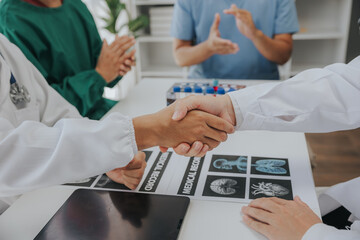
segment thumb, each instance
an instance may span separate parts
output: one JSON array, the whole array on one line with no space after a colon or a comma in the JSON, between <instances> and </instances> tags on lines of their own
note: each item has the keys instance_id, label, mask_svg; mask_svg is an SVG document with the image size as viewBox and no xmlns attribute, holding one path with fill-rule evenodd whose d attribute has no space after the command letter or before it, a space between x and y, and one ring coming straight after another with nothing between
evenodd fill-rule
<instances>
[{"instance_id":1,"label":"thumb","mask_svg":"<svg viewBox=\"0 0 360 240\"><path fill-rule=\"evenodd\" d=\"M216 13L215 16L214 21L212 25L211 30L218 30L220 22L220 17L219 13Z\"/></svg>"},{"instance_id":2,"label":"thumb","mask_svg":"<svg viewBox=\"0 0 360 240\"><path fill-rule=\"evenodd\" d=\"M195 105L199 105L201 101L195 97L194 96L190 96L183 99L178 100L174 103L175 105L174 113L173 114L172 119L176 121L178 121L182 119L186 116L187 112L197 108L198 107Z\"/></svg>"},{"instance_id":3,"label":"thumb","mask_svg":"<svg viewBox=\"0 0 360 240\"><path fill-rule=\"evenodd\" d=\"M173 120L178 121L182 119L186 116L187 112L191 110L189 109L184 105L180 104L178 104L175 108L175 110L172 117Z\"/></svg>"}]
</instances>

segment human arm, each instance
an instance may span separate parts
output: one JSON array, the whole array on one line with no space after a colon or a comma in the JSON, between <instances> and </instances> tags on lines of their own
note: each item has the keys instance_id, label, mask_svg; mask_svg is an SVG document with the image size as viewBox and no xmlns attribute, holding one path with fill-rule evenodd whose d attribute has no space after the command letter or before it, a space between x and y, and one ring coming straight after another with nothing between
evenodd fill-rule
<instances>
[{"instance_id":1,"label":"human arm","mask_svg":"<svg viewBox=\"0 0 360 240\"><path fill-rule=\"evenodd\" d=\"M358 231L339 230L333 227L323 224L320 218L311 210L307 204L303 202L300 198L296 196L293 201L290 201L277 198L262 198L254 200L247 206L242 208L243 220L245 224L254 230L264 235L271 240L326 240L333 240L337 239L352 240L358 239L360 235Z\"/></svg>"},{"instance_id":2,"label":"human arm","mask_svg":"<svg viewBox=\"0 0 360 240\"><path fill-rule=\"evenodd\" d=\"M199 109L216 114L222 114L224 109L235 109L231 111L224 116L234 116L231 123L236 123L237 130L259 130L282 131L315 132L325 132L358 128L360 125L360 97L360 56L348 64L336 64L330 65L322 69L313 69L305 71L286 81L277 83L271 83L247 87L247 88L227 94L232 99L229 101L224 97L208 98L197 96L192 96L179 100L177 104L174 119L180 119L185 116L187 111L193 109ZM179 149L174 148L180 154L186 154Z\"/></svg>"},{"instance_id":3,"label":"human arm","mask_svg":"<svg viewBox=\"0 0 360 240\"><path fill-rule=\"evenodd\" d=\"M183 142L191 143L199 139L203 142L207 142L211 147L215 147L222 141L226 140L226 133L216 131L205 124L194 123L194 120L199 120L197 113L194 118L189 113L189 118L182 122L169 121L165 123L167 119L158 119L164 117L171 119L171 112L161 112L154 115L134 119L134 126L132 120L117 113L112 114L101 122L85 119L61 119L54 126L50 127L38 122L30 121L23 122L20 126L16 127L5 119L1 118L1 141L0 154L4 156L0 170L0 196L9 196L18 194L41 187L65 183L110 171L117 168L126 166L130 161L138 149L159 145L174 147ZM215 139L205 139L208 134ZM204 117L211 119L210 115ZM219 120L220 125L225 124Z\"/></svg>"},{"instance_id":4,"label":"human arm","mask_svg":"<svg viewBox=\"0 0 360 240\"><path fill-rule=\"evenodd\" d=\"M283 64L287 62L291 56L292 48L292 35L288 33L276 34L270 37L266 35L259 29L255 25L252 16L250 12L246 10L237 8L235 4L233 4L230 9L224 10L224 13L234 15L237 27L242 34L252 41L255 46L260 53L267 59L278 64Z\"/></svg>"},{"instance_id":5,"label":"human arm","mask_svg":"<svg viewBox=\"0 0 360 240\"><path fill-rule=\"evenodd\" d=\"M175 59L176 63L180 66L189 66L193 65L198 64L206 60L215 54L222 54L220 55L228 54L232 54L236 53L239 49L237 44L231 42L230 40L222 39L219 30L220 19L220 15L216 14L212 25L210 31L208 38L206 41L193 46L191 40L183 40L175 38L173 42L173 52Z\"/></svg>"},{"instance_id":6,"label":"human arm","mask_svg":"<svg viewBox=\"0 0 360 240\"><path fill-rule=\"evenodd\" d=\"M5 59L0 59L0 83L4 92L0 97L1 112L0 117L0 153L2 157L0 164L0 197L10 196L20 194L37 188L69 182L107 172L113 169L126 167L138 149L137 144L142 148L164 144L176 144L194 141L198 136L202 141L207 136L221 140L226 138L226 134L221 129L214 134L214 129L207 135L209 127L230 127L229 131L233 131L233 127L221 119L214 120L213 116L209 116L216 124L212 125L207 120L205 113L199 114L192 113L198 117L191 117L185 121L172 121L173 106L154 114L134 120L142 125L133 124L133 120L118 113L113 113L101 121L94 121L81 117L72 105L67 102L53 89L46 82L40 73L25 57L20 50L0 35L0 49ZM8 95L10 71L14 73L16 79L28 89L31 99L25 109L16 110ZM209 138L209 144L213 143L216 145L220 142ZM195 131L185 131L194 126ZM203 123L198 122L191 124L195 120L201 120ZM190 134L197 134L195 138ZM144 126L153 128L149 130ZM154 134L155 138L151 135L146 134Z\"/></svg>"},{"instance_id":7,"label":"human arm","mask_svg":"<svg viewBox=\"0 0 360 240\"><path fill-rule=\"evenodd\" d=\"M232 125L224 120L211 114L201 111L190 111L187 116L187 117L179 121L176 121L171 118L175 108L174 104L156 113L142 116L134 118L133 121L135 131L136 141L140 150L155 146L174 147L181 143L184 138L186 143L191 144L197 141L200 141L208 145L210 149L212 149L227 139L227 133L231 133L235 130Z\"/></svg>"},{"instance_id":8,"label":"human arm","mask_svg":"<svg viewBox=\"0 0 360 240\"><path fill-rule=\"evenodd\" d=\"M145 159L146 155L142 152L138 152L130 162L127 166L121 168L117 168L110 171L105 174L112 180L118 183L126 185L127 187L131 189L135 189L137 187L141 180L144 173L146 167L146 163Z\"/></svg>"}]
</instances>

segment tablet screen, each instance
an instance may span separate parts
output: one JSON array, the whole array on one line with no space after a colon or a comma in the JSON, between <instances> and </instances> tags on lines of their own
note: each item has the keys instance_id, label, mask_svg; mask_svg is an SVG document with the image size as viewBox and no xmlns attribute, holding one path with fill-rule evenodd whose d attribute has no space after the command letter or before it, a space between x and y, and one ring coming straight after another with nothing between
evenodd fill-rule
<instances>
[{"instance_id":1,"label":"tablet screen","mask_svg":"<svg viewBox=\"0 0 360 240\"><path fill-rule=\"evenodd\" d=\"M69 198L52 218L40 232L35 239L61 239L72 240L70 239L103 240L111 239L142 240L177 239L178 234L189 203L189 198L185 197L149 194L129 192L106 191L83 189L77 189Z\"/></svg>"}]
</instances>

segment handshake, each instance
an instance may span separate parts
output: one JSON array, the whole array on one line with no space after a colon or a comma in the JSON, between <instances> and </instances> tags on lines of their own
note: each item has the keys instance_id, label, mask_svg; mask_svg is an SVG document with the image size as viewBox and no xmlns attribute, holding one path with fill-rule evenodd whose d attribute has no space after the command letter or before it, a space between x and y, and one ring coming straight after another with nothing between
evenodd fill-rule
<instances>
[{"instance_id":1,"label":"handshake","mask_svg":"<svg viewBox=\"0 0 360 240\"><path fill-rule=\"evenodd\" d=\"M235 131L236 119L235 114L231 100L228 95L218 97L208 96L191 96L181 99L164 109L156 113L138 117L133 119L133 123L135 131L135 138L139 150L155 146L160 146L161 151L165 152L170 146L178 154L188 156L203 156L207 152L218 146L222 142L226 141L227 135Z\"/></svg>"},{"instance_id":2,"label":"handshake","mask_svg":"<svg viewBox=\"0 0 360 240\"><path fill-rule=\"evenodd\" d=\"M201 157L205 155L207 151L211 150L227 139L227 134L233 133L236 122L235 114L231 100L227 94L219 97L207 96L190 96L177 101L171 105L156 113L133 118L133 123L136 143L139 151L147 148L156 146L160 146L161 151L165 152L168 148L172 147L176 153L180 155ZM141 152L138 152L133 159L127 166L107 172L108 177L114 181L125 185L131 189L135 189L140 182L144 173L146 165L145 154Z\"/></svg>"}]
</instances>

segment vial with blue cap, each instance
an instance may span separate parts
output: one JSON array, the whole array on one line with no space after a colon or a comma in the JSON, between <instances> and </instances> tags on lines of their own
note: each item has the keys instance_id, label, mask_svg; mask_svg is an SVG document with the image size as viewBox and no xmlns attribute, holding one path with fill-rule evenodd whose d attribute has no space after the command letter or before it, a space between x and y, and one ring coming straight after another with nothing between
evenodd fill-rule
<instances>
[{"instance_id":1,"label":"vial with blue cap","mask_svg":"<svg viewBox=\"0 0 360 240\"><path fill-rule=\"evenodd\" d=\"M213 87L209 86L206 88L206 95L214 95L215 93L215 91Z\"/></svg>"},{"instance_id":2,"label":"vial with blue cap","mask_svg":"<svg viewBox=\"0 0 360 240\"><path fill-rule=\"evenodd\" d=\"M184 93L185 97L192 94L193 91L190 85L188 85L184 87Z\"/></svg>"},{"instance_id":3,"label":"vial with blue cap","mask_svg":"<svg viewBox=\"0 0 360 240\"><path fill-rule=\"evenodd\" d=\"M226 94L225 93L225 89L222 87L218 87L217 92L217 94L222 95Z\"/></svg>"},{"instance_id":4,"label":"vial with blue cap","mask_svg":"<svg viewBox=\"0 0 360 240\"><path fill-rule=\"evenodd\" d=\"M194 91L195 95L203 95L203 91L202 87L201 87L197 85L194 86Z\"/></svg>"}]
</instances>

